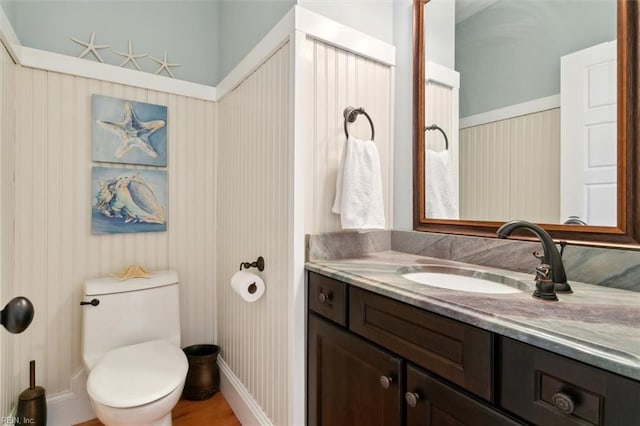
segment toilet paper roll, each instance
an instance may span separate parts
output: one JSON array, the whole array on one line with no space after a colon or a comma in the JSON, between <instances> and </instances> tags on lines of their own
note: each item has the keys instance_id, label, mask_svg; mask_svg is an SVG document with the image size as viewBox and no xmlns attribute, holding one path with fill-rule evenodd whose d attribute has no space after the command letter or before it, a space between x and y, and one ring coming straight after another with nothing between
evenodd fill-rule
<instances>
[{"instance_id":1,"label":"toilet paper roll","mask_svg":"<svg viewBox=\"0 0 640 426\"><path fill-rule=\"evenodd\" d=\"M246 302L255 302L265 293L265 285L263 280L258 276L252 273L245 271L237 271L231 279L231 286L235 292L239 294Z\"/></svg>"}]
</instances>

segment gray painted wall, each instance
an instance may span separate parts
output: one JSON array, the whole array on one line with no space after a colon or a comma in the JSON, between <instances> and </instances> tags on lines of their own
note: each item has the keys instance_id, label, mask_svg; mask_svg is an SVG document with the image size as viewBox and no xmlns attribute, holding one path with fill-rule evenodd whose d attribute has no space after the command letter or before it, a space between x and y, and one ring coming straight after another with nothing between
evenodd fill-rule
<instances>
[{"instance_id":1,"label":"gray painted wall","mask_svg":"<svg viewBox=\"0 0 640 426\"><path fill-rule=\"evenodd\" d=\"M295 0L265 0L259 1L229 0L219 2L219 17L217 37L219 41L218 72L221 81L277 23L295 4Z\"/></svg>"},{"instance_id":2,"label":"gray painted wall","mask_svg":"<svg viewBox=\"0 0 640 426\"><path fill-rule=\"evenodd\" d=\"M501 0L488 8L457 25L455 38L456 50L455 65L461 76L460 103L460 116L464 117L560 93L560 57L569 53L616 38L616 4L614 0L584 1L577 4L575 0Z\"/></svg>"},{"instance_id":3,"label":"gray painted wall","mask_svg":"<svg viewBox=\"0 0 640 426\"><path fill-rule=\"evenodd\" d=\"M0 4L11 21L21 42L26 46L77 57L84 49L68 39L72 36L87 41L91 33L96 31L96 44L110 44L112 49L126 51L129 38L133 41L134 52L148 53L158 58L162 57L164 49L168 50L169 60L183 65L173 69L176 78L216 86L295 4L296 0L147 0L121 1L87 0L80 1L0 0ZM393 0L298 0L299 5L387 42L393 42ZM106 63L118 65L124 60L109 50L99 50ZM147 57L138 61L144 71L155 72L159 67Z\"/></svg>"},{"instance_id":4,"label":"gray painted wall","mask_svg":"<svg viewBox=\"0 0 640 426\"><path fill-rule=\"evenodd\" d=\"M14 5L12 1L6 0L0 0L0 6L3 9L9 20L13 22L15 16Z\"/></svg>"},{"instance_id":5,"label":"gray painted wall","mask_svg":"<svg viewBox=\"0 0 640 426\"><path fill-rule=\"evenodd\" d=\"M217 31L218 3L203 1L161 1L152 3L148 1L10 1L13 26L22 44L26 46L77 57L85 48L69 40L70 35L87 42L92 32L96 33L95 44L106 44L112 47L98 51L106 63L118 65L123 61L122 57L113 54L110 50L127 51L128 39L132 40L135 53L146 53L162 60L164 50L168 50L168 61L183 65L172 70L177 78L207 84L218 83L217 59L218 55ZM147 57L137 60L143 71L155 72L159 66Z\"/></svg>"}]
</instances>

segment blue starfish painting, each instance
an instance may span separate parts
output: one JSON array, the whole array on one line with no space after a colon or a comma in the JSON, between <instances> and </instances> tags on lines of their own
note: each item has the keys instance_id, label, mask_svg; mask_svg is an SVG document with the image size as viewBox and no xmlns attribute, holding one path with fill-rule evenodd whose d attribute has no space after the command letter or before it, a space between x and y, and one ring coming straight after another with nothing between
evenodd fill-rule
<instances>
[{"instance_id":1,"label":"blue starfish painting","mask_svg":"<svg viewBox=\"0 0 640 426\"><path fill-rule=\"evenodd\" d=\"M156 166L167 166L167 110L165 106L137 102L97 95L93 95L93 160L102 162L151 165Z\"/></svg>"}]
</instances>

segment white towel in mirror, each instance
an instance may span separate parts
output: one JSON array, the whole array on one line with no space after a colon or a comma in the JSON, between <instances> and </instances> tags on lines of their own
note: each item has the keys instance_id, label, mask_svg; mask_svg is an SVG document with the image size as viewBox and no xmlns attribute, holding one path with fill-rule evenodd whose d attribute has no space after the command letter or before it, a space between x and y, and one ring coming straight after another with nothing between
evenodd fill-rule
<instances>
[{"instance_id":1,"label":"white towel in mirror","mask_svg":"<svg viewBox=\"0 0 640 426\"><path fill-rule=\"evenodd\" d=\"M425 201L426 205L425 214L427 218L442 219L459 219L459 213L452 181L449 151L445 150L438 152L427 149L426 154L425 169L426 167Z\"/></svg>"}]
</instances>

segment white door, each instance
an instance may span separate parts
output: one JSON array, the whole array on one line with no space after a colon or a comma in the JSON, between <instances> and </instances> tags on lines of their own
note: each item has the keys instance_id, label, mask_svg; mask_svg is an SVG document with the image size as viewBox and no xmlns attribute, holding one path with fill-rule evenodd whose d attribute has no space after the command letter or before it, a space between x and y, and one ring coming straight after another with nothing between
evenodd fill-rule
<instances>
[{"instance_id":1,"label":"white door","mask_svg":"<svg viewBox=\"0 0 640 426\"><path fill-rule=\"evenodd\" d=\"M571 216L578 216L589 225L600 226L615 226L617 222L616 178L617 168L617 146L616 117L617 110L616 93L616 41L597 45L565 56L561 60L561 224Z\"/></svg>"}]
</instances>

